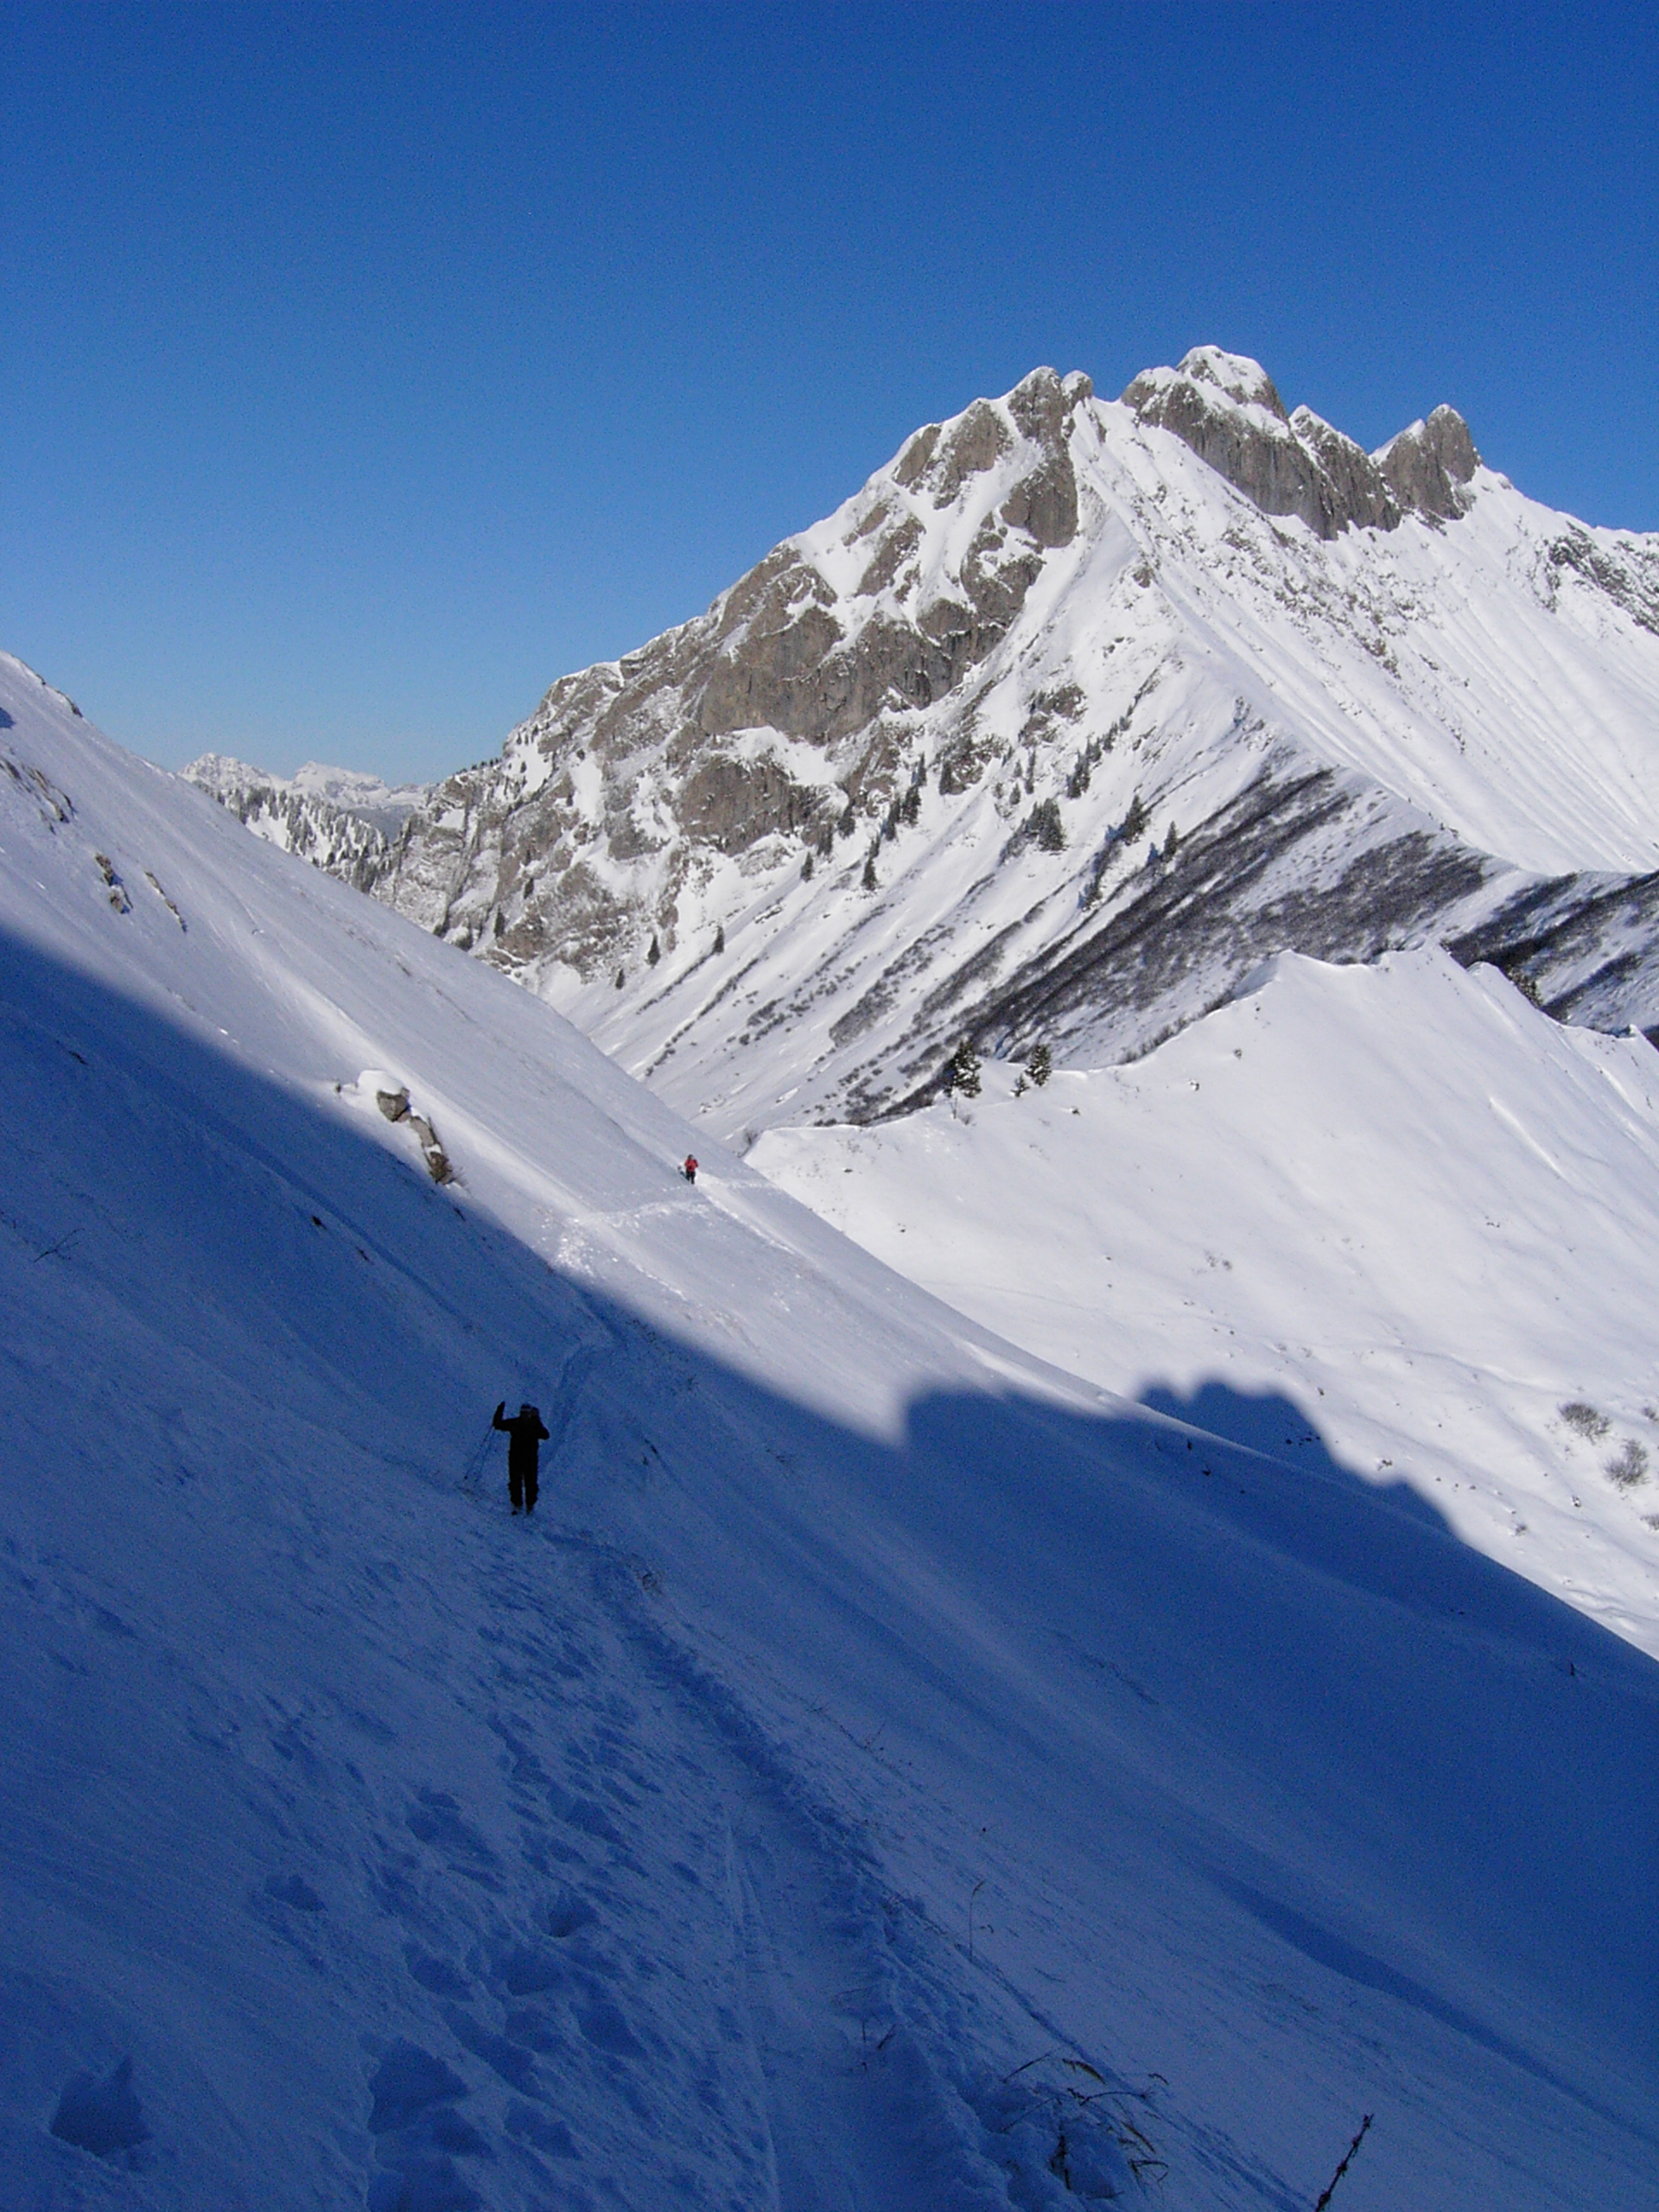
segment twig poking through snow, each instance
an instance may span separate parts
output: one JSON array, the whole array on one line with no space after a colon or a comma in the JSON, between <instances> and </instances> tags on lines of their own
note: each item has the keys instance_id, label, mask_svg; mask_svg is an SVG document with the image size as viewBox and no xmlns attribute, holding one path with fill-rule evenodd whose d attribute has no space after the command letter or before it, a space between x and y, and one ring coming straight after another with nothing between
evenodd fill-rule
<instances>
[{"instance_id":1,"label":"twig poking through snow","mask_svg":"<svg viewBox=\"0 0 1659 2212\"><path fill-rule=\"evenodd\" d=\"M1359 2129L1337 2168L1331 2182L1317 2201L1313 2212L1325 2212L1337 2186L1346 2172L1372 2122L1373 2115L1364 2114Z\"/></svg>"}]
</instances>

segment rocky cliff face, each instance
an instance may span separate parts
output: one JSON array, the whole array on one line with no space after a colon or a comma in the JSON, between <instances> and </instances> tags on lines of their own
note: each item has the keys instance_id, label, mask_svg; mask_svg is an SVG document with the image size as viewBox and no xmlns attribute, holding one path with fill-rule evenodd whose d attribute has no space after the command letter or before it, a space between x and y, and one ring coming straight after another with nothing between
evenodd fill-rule
<instances>
[{"instance_id":1,"label":"rocky cliff face","mask_svg":"<svg viewBox=\"0 0 1659 2212\"><path fill-rule=\"evenodd\" d=\"M1372 454L1279 392L1258 365L1206 346L1102 403L1086 377L1036 370L1009 393L920 430L831 518L778 547L701 616L624 658L560 679L495 760L436 785L391 835L239 789L245 817L553 1000L625 1063L728 1135L782 1117L874 1115L925 1095L959 1035L1007 1052L1046 1037L1061 1058L1131 1054L1227 995L1265 956L1287 947L1349 960L1427 934L1508 964L1558 1010L1606 1024L1658 1021L1659 543L1550 515L1483 466L1461 417L1442 406Z\"/></svg>"},{"instance_id":2,"label":"rocky cliff face","mask_svg":"<svg viewBox=\"0 0 1659 2212\"><path fill-rule=\"evenodd\" d=\"M764 871L797 846L828 847L838 823L880 815L909 771L913 717L955 695L1018 620L1047 550L1070 543L1077 528L1077 488L1066 436L1069 417L1092 387L1039 369L999 405L979 402L954 423L921 430L856 505L830 575L796 541L780 546L703 615L625 658L561 680L512 741L503 760L449 779L410 822L377 892L425 925L517 965L556 962L586 978L638 956L643 926L671 947L703 914L705 893L723 859ZM967 512L972 524L939 548L930 519Z\"/></svg>"},{"instance_id":3,"label":"rocky cliff face","mask_svg":"<svg viewBox=\"0 0 1659 2212\"><path fill-rule=\"evenodd\" d=\"M1169 429L1266 514L1297 516L1323 538L1360 526L1395 531L1407 514L1448 521L1466 511L1468 486L1481 463L1465 423L1448 405L1438 407L1427 423L1415 423L1373 455L1303 406L1288 416L1274 384L1256 363L1206 346L1190 352L1176 369L1151 369L1133 380L1122 397L1141 422Z\"/></svg>"}]
</instances>

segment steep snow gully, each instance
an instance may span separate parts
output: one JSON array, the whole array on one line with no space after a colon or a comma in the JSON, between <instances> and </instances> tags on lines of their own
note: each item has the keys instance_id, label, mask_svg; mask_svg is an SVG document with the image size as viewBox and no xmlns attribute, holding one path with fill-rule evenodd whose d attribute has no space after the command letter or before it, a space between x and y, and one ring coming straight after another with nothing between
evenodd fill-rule
<instances>
[{"instance_id":1,"label":"steep snow gully","mask_svg":"<svg viewBox=\"0 0 1659 2212\"><path fill-rule=\"evenodd\" d=\"M1364 2111L1376 2119L1338 2200L1343 2210L1656 2205L1655 1668L1647 1657L1455 1539L1429 1504L1305 1448L1293 1467L1047 1369L886 1270L702 1135L696 1192L676 1178L688 1128L513 983L252 839L205 797L118 752L15 663L0 666L0 1233L4 1710L0 2164L8 2205L56 2208L779 2208L779 2212L953 2212L1096 2201L1198 2209L1311 2206ZM496 1462L474 1492L460 1481L499 1396L536 1399L554 1433L537 1521L508 1520ZM357 1077L394 1073L440 1135L460 1179L440 1187Z\"/></svg>"}]
</instances>

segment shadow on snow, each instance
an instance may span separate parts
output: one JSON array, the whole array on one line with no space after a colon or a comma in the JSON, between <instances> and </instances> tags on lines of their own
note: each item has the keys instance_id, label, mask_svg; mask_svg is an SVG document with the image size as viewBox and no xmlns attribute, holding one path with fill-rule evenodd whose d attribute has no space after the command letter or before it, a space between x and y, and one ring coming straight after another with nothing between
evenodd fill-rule
<instances>
[{"instance_id":1,"label":"shadow on snow","mask_svg":"<svg viewBox=\"0 0 1659 2212\"><path fill-rule=\"evenodd\" d=\"M91 1484L167 1481L179 1497L281 1481L291 1467L377 1500L419 1488L458 1514L452 1493L495 1400L534 1399L548 1421L543 1513L606 1531L666 1580L708 1667L769 1684L779 1712L829 1700L849 1731L887 1738L918 1789L966 1790L965 1775L1027 1809L1055 1869L1117 1932L1119 1975L1154 1972L1157 1914L1182 1921L1194 1950L1282 1974L1287 1950L1344 1984L1382 1994L1602 2114L1583 2062L1539 2053L1562 2008L1599 2048L1656 2049L1652 1900L1659 1863L1653 1735L1659 1672L1580 1613L1465 1544L1407 1483L1379 1486L1342 1465L1296 1409L1214 1382L1092 1415L1010 1392L921 1395L893 1442L822 1417L566 1274L377 1142L79 973L0 938L7 1125L0 1236L44 1291L47 1246L73 1232L79 1241L52 1262L134 1374L143 1342L157 1348L154 1388L112 1407L96 1372L71 1402L50 1360L38 1385L35 1481L78 1455Z\"/></svg>"}]
</instances>

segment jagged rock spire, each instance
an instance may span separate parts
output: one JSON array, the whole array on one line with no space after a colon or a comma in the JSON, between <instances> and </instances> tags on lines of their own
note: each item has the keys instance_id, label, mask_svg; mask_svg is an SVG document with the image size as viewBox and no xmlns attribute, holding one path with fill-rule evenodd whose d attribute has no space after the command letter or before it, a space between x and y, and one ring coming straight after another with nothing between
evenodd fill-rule
<instances>
[{"instance_id":1,"label":"jagged rock spire","mask_svg":"<svg viewBox=\"0 0 1659 2212\"><path fill-rule=\"evenodd\" d=\"M1426 423L1414 423L1373 455L1304 406L1288 416L1272 379L1255 361L1207 345L1191 350L1177 367L1145 370L1124 390L1122 401L1148 425L1169 429L1266 513L1297 515L1325 539L1353 526L1395 529L1408 512L1445 520L1461 515L1468 503L1463 490L1480 463L1466 425L1452 409L1441 405Z\"/></svg>"}]
</instances>

